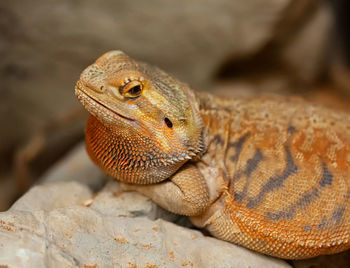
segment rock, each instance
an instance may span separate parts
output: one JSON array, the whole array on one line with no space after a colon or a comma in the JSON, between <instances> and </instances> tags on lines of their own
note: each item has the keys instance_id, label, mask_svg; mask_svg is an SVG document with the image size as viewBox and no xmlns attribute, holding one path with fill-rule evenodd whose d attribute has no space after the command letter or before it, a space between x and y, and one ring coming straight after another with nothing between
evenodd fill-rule
<instances>
[{"instance_id":1,"label":"rock","mask_svg":"<svg viewBox=\"0 0 350 268\"><path fill-rule=\"evenodd\" d=\"M84 146L81 144L64 160L46 174L40 185L34 187L14 204L7 212L0 213L0 266L17 267L205 267L290 267L287 263L205 235L197 230L190 229L194 227L184 217L175 215L160 208L149 199L135 192L122 192L119 182L111 180L101 189L99 180L103 180L103 174L93 166L86 155ZM337 263L342 268L348 259L349 251L341 254L321 257L309 260L292 262L295 267L324 267L329 264ZM96 192L91 191L90 187L94 188ZM87 181L83 180L86 175Z\"/></svg>"},{"instance_id":2,"label":"rock","mask_svg":"<svg viewBox=\"0 0 350 268\"><path fill-rule=\"evenodd\" d=\"M296 1L290 6L271 40L261 49L249 57L244 57L240 59L234 58L226 62L218 72L219 83L213 88L222 87L221 82L229 83L235 88L239 87L250 92L253 88L256 96L262 93L295 94L304 94L312 89L313 86L322 79L327 72L331 54L332 30L333 20L332 11L326 3L316 0L308 1Z\"/></svg>"},{"instance_id":3,"label":"rock","mask_svg":"<svg viewBox=\"0 0 350 268\"><path fill-rule=\"evenodd\" d=\"M282 61L286 63L286 68L288 68L291 73L291 77L299 81L302 81L311 84L318 79L321 73L325 73L329 60L328 51L331 46L331 39L332 21L333 19L331 11L328 5L325 3L315 8L315 9L309 16L307 20L293 36L289 36L282 49L281 56Z\"/></svg>"},{"instance_id":4,"label":"rock","mask_svg":"<svg viewBox=\"0 0 350 268\"><path fill-rule=\"evenodd\" d=\"M291 267L280 260L265 256L227 242L204 236L201 232L176 225L168 221L176 216L162 210L147 198L135 192L120 192L119 182L112 181L94 196L86 185L76 182L59 182L36 186L21 198L9 211L0 213L0 265L11 267L185 267Z\"/></svg>"},{"instance_id":5,"label":"rock","mask_svg":"<svg viewBox=\"0 0 350 268\"><path fill-rule=\"evenodd\" d=\"M74 147L64 158L59 161L44 174L42 175L40 184L50 184L60 182L64 182L75 181L83 183L91 188L96 191L102 187L105 182L106 177L96 165L95 166L88 156L85 149L85 142L81 142Z\"/></svg>"},{"instance_id":6,"label":"rock","mask_svg":"<svg viewBox=\"0 0 350 268\"><path fill-rule=\"evenodd\" d=\"M31 189L29 194L26 194L17 201L10 209L14 211L18 210L31 212L34 210L51 211L52 209L65 207L79 204L83 201L91 197L91 193L90 189L85 186L83 187L77 183L73 182L65 183L61 183L49 185L40 185L36 186Z\"/></svg>"}]
</instances>

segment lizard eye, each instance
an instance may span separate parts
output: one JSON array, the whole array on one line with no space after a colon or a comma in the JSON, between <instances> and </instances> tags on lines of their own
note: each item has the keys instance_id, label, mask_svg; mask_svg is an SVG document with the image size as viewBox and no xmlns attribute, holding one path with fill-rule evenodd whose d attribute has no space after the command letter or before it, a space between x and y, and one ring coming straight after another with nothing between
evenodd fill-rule
<instances>
[{"instance_id":1,"label":"lizard eye","mask_svg":"<svg viewBox=\"0 0 350 268\"><path fill-rule=\"evenodd\" d=\"M135 81L137 80L129 82L120 88L122 89L120 90L122 95L127 98L132 98L132 99L136 98L140 96L142 91L143 85L140 81Z\"/></svg>"}]
</instances>

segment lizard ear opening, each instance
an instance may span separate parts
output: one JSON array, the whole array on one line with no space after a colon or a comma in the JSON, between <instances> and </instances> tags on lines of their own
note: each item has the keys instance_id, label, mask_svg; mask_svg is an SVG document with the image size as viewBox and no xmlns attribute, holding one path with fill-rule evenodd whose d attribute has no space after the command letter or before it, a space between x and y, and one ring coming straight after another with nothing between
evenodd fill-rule
<instances>
[{"instance_id":1,"label":"lizard ear opening","mask_svg":"<svg viewBox=\"0 0 350 268\"><path fill-rule=\"evenodd\" d=\"M166 124L168 127L168 128L172 128L173 127L173 123L167 118L164 119L164 120Z\"/></svg>"}]
</instances>

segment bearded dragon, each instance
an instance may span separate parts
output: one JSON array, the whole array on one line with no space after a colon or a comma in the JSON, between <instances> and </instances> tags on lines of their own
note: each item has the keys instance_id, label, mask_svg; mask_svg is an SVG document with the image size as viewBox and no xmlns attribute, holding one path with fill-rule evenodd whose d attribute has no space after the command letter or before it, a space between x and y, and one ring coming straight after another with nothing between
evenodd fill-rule
<instances>
[{"instance_id":1,"label":"bearded dragon","mask_svg":"<svg viewBox=\"0 0 350 268\"><path fill-rule=\"evenodd\" d=\"M190 216L191 221L198 227L206 228L214 237L232 242L262 253L286 259L303 259L325 254L333 254L350 248L350 114L338 112L291 97L267 97L244 99L221 98L210 94L196 91L157 68L134 60L120 51L109 51L83 71L75 88L76 96L90 114L86 127L86 148L91 159L106 173L123 182L125 190L135 190L147 196L160 206L174 213Z\"/></svg>"}]
</instances>

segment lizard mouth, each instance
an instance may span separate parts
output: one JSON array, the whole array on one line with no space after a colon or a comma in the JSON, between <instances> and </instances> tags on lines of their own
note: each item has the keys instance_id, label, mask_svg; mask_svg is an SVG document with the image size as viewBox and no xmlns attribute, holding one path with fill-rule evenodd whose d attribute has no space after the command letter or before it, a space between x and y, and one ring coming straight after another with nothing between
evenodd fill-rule
<instances>
[{"instance_id":1,"label":"lizard mouth","mask_svg":"<svg viewBox=\"0 0 350 268\"><path fill-rule=\"evenodd\" d=\"M125 120L132 122L136 122L135 120L125 116L119 113L114 110L113 110L101 102L97 100L91 96L82 89L77 85L76 87L76 91L78 99L81 99L78 97L84 96L89 99L89 101L94 103L102 107L112 113ZM82 105L86 108L87 108L84 104Z\"/></svg>"}]
</instances>

